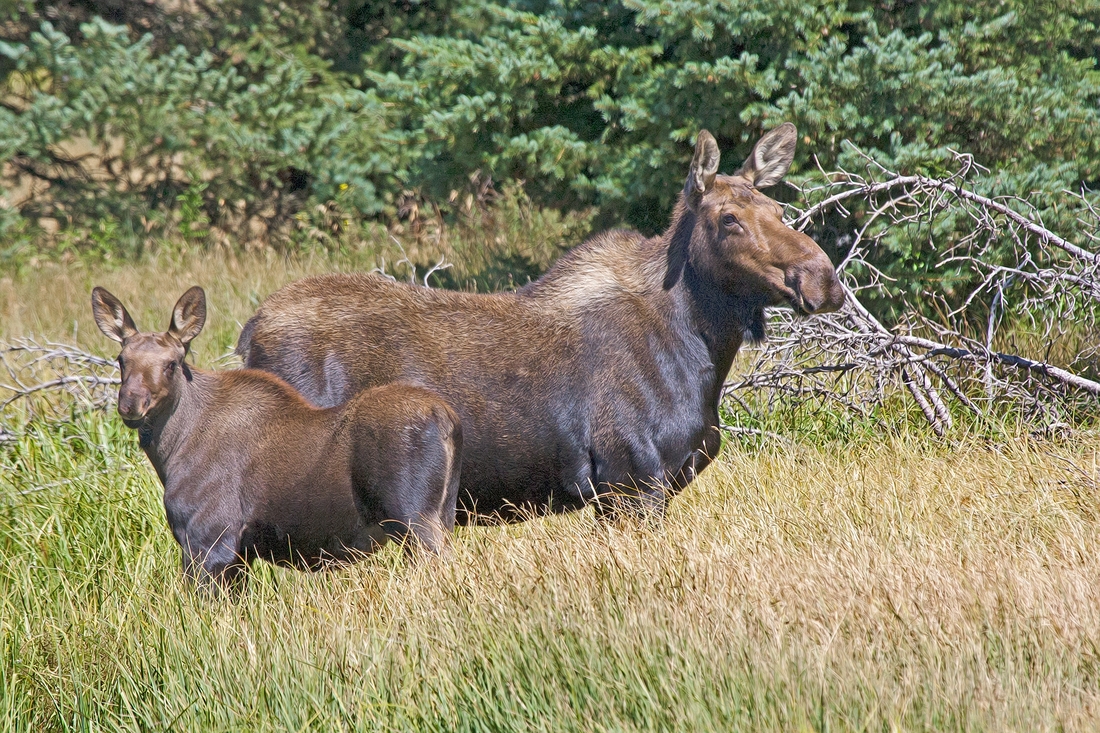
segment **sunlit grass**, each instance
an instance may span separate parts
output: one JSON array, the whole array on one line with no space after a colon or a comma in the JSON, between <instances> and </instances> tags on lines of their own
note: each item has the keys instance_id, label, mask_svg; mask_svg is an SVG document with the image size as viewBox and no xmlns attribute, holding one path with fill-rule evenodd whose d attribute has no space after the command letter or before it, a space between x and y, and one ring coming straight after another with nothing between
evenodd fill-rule
<instances>
[{"instance_id":1,"label":"sunlit grass","mask_svg":"<svg viewBox=\"0 0 1100 733\"><path fill-rule=\"evenodd\" d=\"M959 423L945 441L933 437L914 409L899 400L865 420L817 409L760 410L751 425L775 435L730 440L718 462L677 499L660 526L603 526L588 512L536 519L516 526L460 528L452 560L410 564L392 547L352 567L314 575L256 565L248 591L235 600L197 594L179 579L179 551L164 520L160 486L130 431L113 415L97 412L31 420L18 407L3 416L16 440L0 445L0 730L553 730L1090 730L1100 715L1100 437L1082 428L1061 441L1035 438L1024 422ZM92 325L88 293L98 283L120 296L143 328L165 328L174 300L192 283L206 287L211 315L193 356L199 366L219 367L259 301L287 281L315 272L374 268L376 251L330 255L193 253L112 266L40 266L0 279L0 339L28 336L67 342L112 358L116 347Z\"/></svg>"},{"instance_id":2,"label":"sunlit grass","mask_svg":"<svg viewBox=\"0 0 1100 733\"><path fill-rule=\"evenodd\" d=\"M355 729L449 730L890 729L1088 729L1100 710L1100 535L1096 527L1098 438L1089 435L1070 444L965 442L949 447L906 438L726 450L721 460L677 500L662 527L603 527L588 513L544 518L515 526L459 529L453 560L407 565L393 548L350 568L314 575L257 566L250 589L238 600L213 599L193 592L178 579L178 551L164 523L159 486L128 431L113 417L94 415L66 424L33 426L3 453L0 510L0 726L28 730L80 728L214 730Z\"/></svg>"}]
</instances>

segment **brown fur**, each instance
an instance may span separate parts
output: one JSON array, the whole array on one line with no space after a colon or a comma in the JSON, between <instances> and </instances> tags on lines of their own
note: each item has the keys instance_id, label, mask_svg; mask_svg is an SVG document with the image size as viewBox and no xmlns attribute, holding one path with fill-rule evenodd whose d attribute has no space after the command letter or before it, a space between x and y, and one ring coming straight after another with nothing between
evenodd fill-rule
<instances>
[{"instance_id":1,"label":"brown fur","mask_svg":"<svg viewBox=\"0 0 1100 733\"><path fill-rule=\"evenodd\" d=\"M811 239L783 224L780 207L755 187L779 181L793 158L795 128L787 124L763 137L737 175L718 176L718 145L702 131L683 193L665 235L647 239L635 232L616 230L597 235L561 258L541 279L514 293L482 295L441 291L395 283L375 275L327 275L295 282L268 298L242 332L237 348L248 366L269 370L288 380L316 405L336 405L364 386L407 380L439 392L461 415L466 442L461 503L466 512L515 516L515 507L549 510L573 509L601 497L626 494L632 506L662 507L667 497L684 486L710 461L719 446L717 407L721 386L745 334L762 339L764 306L787 305L805 314L837 309L844 295L829 260Z\"/></svg>"},{"instance_id":2,"label":"brown fur","mask_svg":"<svg viewBox=\"0 0 1100 733\"><path fill-rule=\"evenodd\" d=\"M341 407L322 409L311 405L279 377L257 370L211 372L195 369L185 362L188 346L205 321L205 298L200 288L192 288L177 303L168 333L139 333L122 304L102 287L93 290L93 310L100 330L123 345L119 359L122 374L118 410L128 425L138 431L140 442L165 488L164 501L169 524L182 549L184 570L189 576L228 583L241 577L253 558L310 569L353 560L394 536L439 553L454 522L462 446L459 416L436 395L420 387L397 383L362 390Z\"/></svg>"}]
</instances>

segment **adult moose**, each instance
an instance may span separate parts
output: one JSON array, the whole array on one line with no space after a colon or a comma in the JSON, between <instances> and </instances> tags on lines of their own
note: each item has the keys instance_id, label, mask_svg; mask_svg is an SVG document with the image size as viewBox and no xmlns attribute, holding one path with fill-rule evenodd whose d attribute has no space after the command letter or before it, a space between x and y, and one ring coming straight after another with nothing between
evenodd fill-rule
<instances>
[{"instance_id":1,"label":"adult moose","mask_svg":"<svg viewBox=\"0 0 1100 733\"><path fill-rule=\"evenodd\" d=\"M519 509L560 511L578 508L600 497L619 497L596 505L662 510L668 497L683 488L710 462L720 445L718 406L721 387L744 336L764 338L764 307L785 304L806 315L839 309L845 297L830 261L813 240L783 224L780 206L757 190L780 182L793 160L797 130L789 122L764 135L734 175L718 175L719 151L714 137L701 130L684 188L665 234L648 239L635 232L616 230L594 236L561 258L542 278L514 293L485 295L441 291L395 283L374 275L324 275L292 283L268 298L243 329L237 348L248 366L277 373L318 405L337 405L363 387L401 380L424 385L440 393L460 413L465 437L460 522L473 513L513 518L525 516Z\"/></svg>"},{"instance_id":2,"label":"adult moose","mask_svg":"<svg viewBox=\"0 0 1100 733\"><path fill-rule=\"evenodd\" d=\"M103 334L121 343L118 411L126 425L138 431L140 443L164 486L164 501L169 525L181 547L185 576L235 586L254 558L314 570L331 563L350 561L383 545L388 536L411 540L406 549L419 546L438 553L454 523L462 442L457 415L437 396L421 387L393 384L364 390L341 408L314 408L278 377L252 369L206 373L185 362L190 342L200 333L206 318L205 295L200 287L190 288L175 305L167 333L140 333L120 300L99 286L92 293L93 315Z\"/></svg>"}]
</instances>

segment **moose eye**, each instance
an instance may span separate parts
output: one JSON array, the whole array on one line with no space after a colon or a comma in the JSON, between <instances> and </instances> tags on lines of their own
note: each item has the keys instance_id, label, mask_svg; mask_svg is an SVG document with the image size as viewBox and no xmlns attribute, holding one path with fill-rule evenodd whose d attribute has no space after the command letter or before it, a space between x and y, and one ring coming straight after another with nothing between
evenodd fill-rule
<instances>
[{"instance_id":1,"label":"moose eye","mask_svg":"<svg viewBox=\"0 0 1100 733\"><path fill-rule=\"evenodd\" d=\"M165 371L170 375L174 375L177 366L176 362L170 362L165 366Z\"/></svg>"},{"instance_id":2,"label":"moose eye","mask_svg":"<svg viewBox=\"0 0 1100 733\"><path fill-rule=\"evenodd\" d=\"M739 226L739 223L736 217L732 214L727 213L723 215L722 220L723 224L728 228L733 228Z\"/></svg>"}]
</instances>

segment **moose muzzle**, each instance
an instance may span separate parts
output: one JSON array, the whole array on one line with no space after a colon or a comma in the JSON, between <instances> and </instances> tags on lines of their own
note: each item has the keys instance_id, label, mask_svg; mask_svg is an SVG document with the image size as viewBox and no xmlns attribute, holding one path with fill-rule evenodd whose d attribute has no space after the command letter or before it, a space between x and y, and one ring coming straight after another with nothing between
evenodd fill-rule
<instances>
[{"instance_id":1,"label":"moose muzzle","mask_svg":"<svg viewBox=\"0 0 1100 733\"><path fill-rule=\"evenodd\" d=\"M791 304L795 309L805 315L838 311L843 306L845 299L844 290L828 257L823 253L789 268L785 276L786 284L796 295L796 301Z\"/></svg>"}]
</instances>

